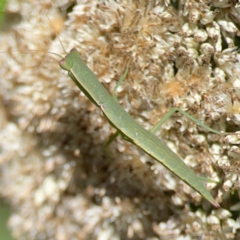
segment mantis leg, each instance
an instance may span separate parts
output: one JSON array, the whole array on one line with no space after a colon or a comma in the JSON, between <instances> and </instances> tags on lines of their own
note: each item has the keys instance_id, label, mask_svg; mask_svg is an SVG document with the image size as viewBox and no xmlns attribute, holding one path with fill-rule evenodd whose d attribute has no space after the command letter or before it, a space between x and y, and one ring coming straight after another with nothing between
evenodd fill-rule
<instances>
[{"instance_id":1,"label":"mantis leg","mask_svg":"<svg viewBox=\"0 0 240 240\"><path fill-rule=\"evenodd\" d=\"M113 91L112 95L115 100L117 101L117 98L116 93L117 89L122 83L125 79L128 73L129 68L128 65L124 73L120 78L113 90Z\"/></svg>"},{"instance_id":2,"label":"mantis leg","mask_svg":"<svg viewBox=\"0 0 240 240\"><path fill-rule=\"evenodd\" d=\"M113 161L113 159L111 155L111 153L110 153L108 148L111 143L115 140L120 133L121 132L117 131L115 133L110 136L107 142L104 146L104 150L108 159L111 159L109 160Z\"/></svg>"},{"instance_id":3,"label":"mantis leg","mask_svg":"<svg viewBox=\"0 0 240 240\"><path fill-rule=\"evenodd\" d=\"M222 132L215 130L209 127L203 123L186 112L179 108L175 107L173 108L171 108L161 119L151 130L152 133L156 133L165 122L166 120L172 116L175 112L179 112L181 113L188 118L205 129L211 132L218 134L223 134Z\"/></svg>"},{"instance_id":4,"label":"mantis leg","mask_svg":"<svg viewBox=\"0 0 240 240\"><path fill-rule=\"evenodd\" d=\"M115 133L110 136L107 142L104 147L106 148L104 149L107 149L111 143L115 140L120 133L121 132L117 131Z\"/></svg>"},{"instance_id":5,"label":"mantis leg","mask_svg":"<svg viewBox=\"0 0 240 240\"><path fill-rule=\"evenodd\" d=\"M179 108L175 107L174 107L170 109L168 113L166 113L163 117L151 130L152 133L156 133L165 122L166 120L172 116L175 112L179 112L181 113L188 118L205 129L211 132L218 134L225 134L221 132L213 129L209 127L203 123L186 112ZM128 73L129 68L128 65L124 73L119 80L113 90L112 97L117 101L116 93L117 89L122 83L125 79ZM108 145L110 145L109 143Z\"/></svg>"},{"instance_id":6,"label":"mantis leg","mask_svg":"<svg viewBox=\"0 0 240 240\"><path fill-rule=\"evenodd\" d=\"M170 111L165 114L161 119L151 130L151 132L155 134L159 129L165 122L168 118L169 118L176 112L181 112L182 114L202 127L207 130L217 134L225 134L223 133L222 133L209 127L203 123L186 112L179 108L178 108L174 107L176 108L171 108ZM218 183L219 182L205 177L200 176L196 176L203 182L216 183Z\"/></svg>"}]
</instances>

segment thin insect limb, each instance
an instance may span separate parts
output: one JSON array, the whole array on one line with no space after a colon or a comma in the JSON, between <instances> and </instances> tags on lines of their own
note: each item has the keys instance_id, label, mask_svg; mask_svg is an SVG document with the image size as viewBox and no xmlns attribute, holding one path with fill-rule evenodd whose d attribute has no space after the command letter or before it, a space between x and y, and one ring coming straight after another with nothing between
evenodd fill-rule
<instances>
[{"instance_id":1,"label":"thin insect limb","mask_svg":"<svg viewBox=\"0 0 240 240\"><path fill-rule=\"evenodd\" d=\"M123 139L131 143L133 143L130 139L118 130L116 130L116 131L113 135L112 133L108 140L105 144L104 146L104 150L108 158L112 160L113 162L113 157L111 155L110 151L108 149L109 147L116 138L120 135L124 138ZM113 127L115 128L114 125Z\"/></svg>"},{"instance_id":2,"label":"thin insect limb","mask_svg":"<svg viewBox=\"0 0 240 240\"><path fill-rule=\"evenodd\" d=\"M230 133L227 133L221 132L211 128L203 123L199 120L194 117L181 109L177 107L174 107L170 109L160 120L150 131L155 134L161 127L175 112L179 112L181 113L188 118L208 131L221 135L226 135ZM117 102L117 97L116 92L118 88L122 83L125 79L128 73L129 69L129 63L124 73L119 80L113 90L112 96Z\"/></svg>"},{"instance_id":3,"label":"thin insect limb","mask_svg":"<svg viewBox=\"0 0 240 240\"><path fill-rule=\"evenodd\" d=\"M107 158L111 160L112 161L114 160L108 148L111 143L117 138L120 133L117 129L117 131L115 133L110 136L107 142L108 143L105 143L104 147L104 151L106 154Z\"/></svg>"},{"instance_id":4,"label":"thin insect limb","mask_svg":"<svg viewBox=\"0 0 240 240\"><path fill-rule=\"evenodd\" d=\"M188 118L205 129L211 132L222 135L224 134L225 135L226 133L221 132L211 128L200 121L191 115L179 108L175 107L174 107L170 109L169 112L164 115L160 120L150 131L155 134L161 127L166 121L168 119L176 112L180 112L181 113ZM117 99L116 92L118 88L122 83L125 79L127 75L129 70L129 66L128 65L124 73L119 80L113 90L112 96L117 102Z\"/></svg>"},{"instance_id":5,"label":"thin insect limb","mask_svg":"<svg viewBox=\"0 0 240 240\"><path fill-rule=\"evenodd\" d=\"M129 69L129 65L128 64L124 73L120 78L113 90L112 95L115 100L118 101L117 99L116 92L118 88L122 83L125 79L128 73Z\"/></svg>"},{"instance_id":6,"label":"thin insect limb","mask_svg":"<svg viewBox=\"0 0 240 240\"><path fill-rule=\"evenodd\" d=\"M119 136L120 132L118 131L115 132L115 133L110 136L107 142L104 146L105 149L107 149L112 142Z\"/></svg>"},{"instance_id":7,"label":"thin insect limb","mask_svg":"<svg viewBox=\"0 0 240 240\"><path fill-rule=\"evenodd\" d=\"M50 54L54 55L60 58L63 58L61 55L54 52L49 51L47 52L43 50L39 50L25 49L20 49L22 50L18 49L12 49L11 52L29 52L27 53L32 52L36 52ZM7 53L10 51L0 51L0 53Z\"/></svg>"},{"instance_id":8,"label":"thin insect limb","mask_svg":"<svg viewBox=\"0 0 240 240\"><path fill-rule=\"evenodd\" d=\"M57 37L57 38L59 41L62 48L66 55L66 53L67 53L62 42L60 38L56 32L56 31L50 19L49 18L47 13L43 7L41 2L42 1L38 0L39 4L41 5L45 15L46 15L47 18L49 22Z\"/></svg>"},{"instance_id":9,"label":"thin insect limb","mask_svg":"<svg viewBox=\"0 0 240 240\"><path fill-rule=\"evenodd\" d=\"M211 132L222 135L223 135L227 134L213 129L203 123L186 112L179 108L175 107L174 107L170 109L161 119L150 131L155 134L166 121L169 118L176 112L180 112L181 113L188 118L205 129Z\"/></svg>"}]
</instances>

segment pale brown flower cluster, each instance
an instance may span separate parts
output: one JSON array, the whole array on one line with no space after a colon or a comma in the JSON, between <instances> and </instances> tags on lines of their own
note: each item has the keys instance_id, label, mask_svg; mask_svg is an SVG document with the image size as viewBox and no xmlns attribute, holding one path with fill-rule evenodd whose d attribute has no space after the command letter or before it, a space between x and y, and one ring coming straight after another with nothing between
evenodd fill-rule
<instances>
[{"instance_id":1,"label":"pale brown flower cluster","mask_svg":"<svg viewBox=\"0 0 240 240\"><path fill-rule=\"evenodd\" d=\"M87 64L110 93L129 64L129 73L117 93L119 102L144 128L149 129L172 107L179 107L214 129L226 132L235 132L239 130L240 118L240 56L238 52L240 32L240 8L237 1L224 0L220 1L187 0L183 1L112 0L100 1L87 0L83 1L23 1L11 0L8 4L6 17L17 18L17 22L6 21L0 37L0 51L8 51L0 54L0 164L0 195L9 201L15 210L9 221L14 237L30 239L104 239L239 239L240 184L239 139L238 135L217 136L203 129L180 114L176 114L163 125L158 135L174 151L199 175L217 181L206 186L222 207L217 210L191 188L140 149L120 138L114 141L109 148L110 158L104 149L104 145L114 131L99 109L90 102L58 65L58 58L48 52L65 55L59 40L67 51L76 46Z\"/></svg>"}]
</instances>

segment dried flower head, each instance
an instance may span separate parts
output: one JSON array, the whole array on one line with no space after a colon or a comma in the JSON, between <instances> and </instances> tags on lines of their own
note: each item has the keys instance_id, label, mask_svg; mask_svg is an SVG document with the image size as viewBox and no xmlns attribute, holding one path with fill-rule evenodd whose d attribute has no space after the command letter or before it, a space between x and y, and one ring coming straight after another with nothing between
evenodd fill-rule
<instances>
[{"instance_id":1,"label":"dried flower head","mask_svg":"<svg viewBox=\"0 0 240 240\"><path fill-rule=\"evenodd\" d=\"M1 51L8 51L0 55L1 71L0 138L1 196L7 199L16 210L10 219L9 224L15 238L40 239L189 239L195 238L214 239L237 239L239 235L239 219L230 210L239 211L240 182L237 167L239 163L239 136L230 134L220 138L204 130L180 114L176 114L164 124L158 136L198 174L219 182L207 185L223 208L216 210L196 192L138 148L120 138L113 142L110 148L111 160L104 150L104 145L114 131L100 111L92 104L59 67L57 58L47 52L54 52L64 55L59 39L67 50L76 47L87 64L94 72L110 93L129 63L130 69L127 77L119 89L117 94L120 104L144 127L149 129L173 106L183 109L211 127L221 131L239 131L240 56L237 50L239 43L240 12L237 1L199 1L195 0L177 1L113 1L55 1L45 0L40 2L10 0L7 7L7 16L17 16L20 21L16 23L9 21L7 30L0 34ZM38 50L33 53L26 50Z\"/></svg>"}]
</instances>

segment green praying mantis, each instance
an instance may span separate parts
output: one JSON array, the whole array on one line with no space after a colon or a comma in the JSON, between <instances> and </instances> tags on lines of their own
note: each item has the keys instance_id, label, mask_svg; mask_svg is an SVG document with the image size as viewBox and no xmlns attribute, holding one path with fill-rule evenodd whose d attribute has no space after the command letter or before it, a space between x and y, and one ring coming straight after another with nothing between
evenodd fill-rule
<instances>
[{"instance_id":1,"label":"green praying mantis","mask_svg":"<svg viewBox=\"0 0 240 240\"><path fill-rule=\"evenodd\" d=\"M220 132L210 128L179 108L172 108L151 131L146 130L127 113L116 100L116 97L109 94L109 93L99 81L92 71L85 64L77 50L74 47L60 62L59 64L61 68L67 71L70 77L84 94L98 107L100 108L110 123L116 130L114 138L120 135L126 140L138 146L148 154L161 163L186 183L193 188L217 208L219 205L214 199L210 193L205 187L203 183L205 179L195 175L194 171L187 166L167 145L154 134L159 128L174 112L179 111L192 120L206 129L217 134L222 134ZM126 71L124 75L126 75Z\"/></svg>"},{"instance_id":2,"label":"green praying mantis","mask_svg":"<svg viewBox=\"0 0 240 240\"><path fill-rule=\"evenodd\" d=\"M131 143L136 145L156 160L162 164L187 184L194 189L216 207L220 207L203 183L210 180L197 176L192 169L185 164L178 155L173 152L164 142L155 135L157 131L162 125L174 112L178 111L207 130L217 134L224 134L207 126L179 108L172 108L150 131L145 129L128 114L121 106L118 102L115 95L116 87L112 96L99 81L92 71L90 70L82 59L78 51L74 47L59 63L60 67L68 72L69 76L88 99L101 109L103 113L110 123L116 130L116 132L106 145L108 145L119 135ZM128 69L128 67L123 76L120 80L117 86L121 83L126 76Z\"/></svg>"}]
</instances>

